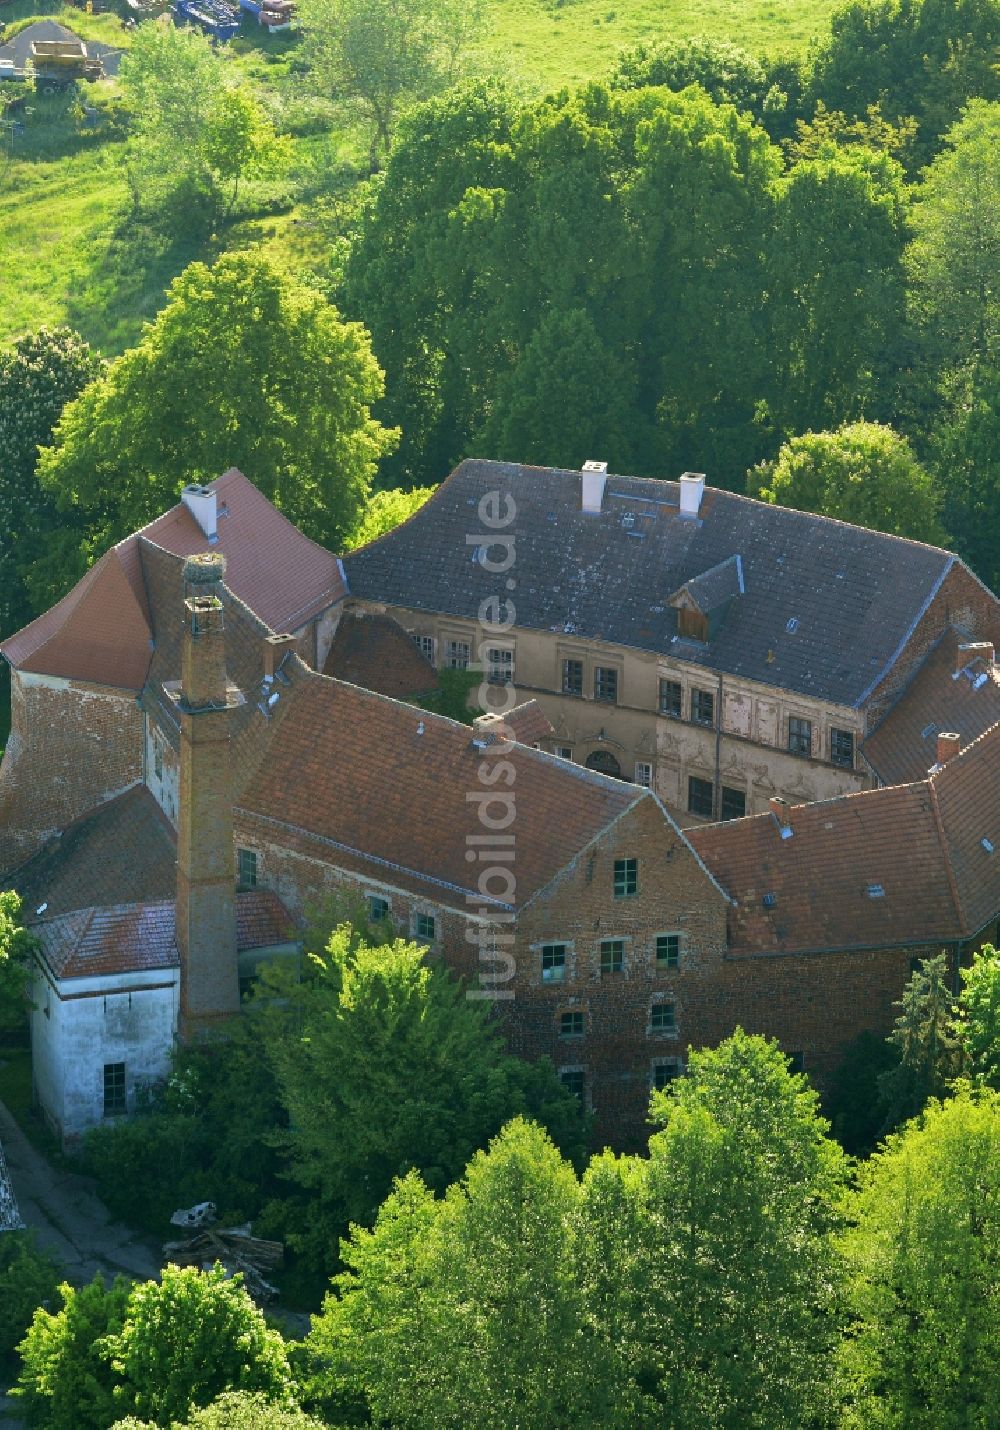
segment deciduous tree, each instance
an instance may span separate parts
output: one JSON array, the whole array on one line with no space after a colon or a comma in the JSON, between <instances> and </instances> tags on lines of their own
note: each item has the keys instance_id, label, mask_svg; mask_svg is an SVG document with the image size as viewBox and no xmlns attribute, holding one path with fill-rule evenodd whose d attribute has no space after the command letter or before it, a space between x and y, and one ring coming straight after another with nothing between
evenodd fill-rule
<instances>
[{"instance_id":1,"label":"deciduous tree","mask_svg":"<svg viewBox=\"0 0 1000 1430\"><path fill-rule=\"evenodd\" d=\"M544 1117L564 1145L579 1153L585 1130L576 1099L562 1090L550 1065L526 1065L505 1052L497 1028L442 967L428 966L423 946L401 942L374 949L343 927L332 936L325 956L314 960L314 975L289 996L299 1021L290 1027L276 1011L273 1029L263 1034L290 1121L287 1143L293 1177L310 1198L309 1225L298 1237L317 1265L334 1265L337 1239L351 1221L369 1225L395 1178L416 1167L431 1187L442 1192L460 1173L468 1160L510 1117L523 1112Z\"/></svg>"},{"instance_id":2,"label":"deciduous tree","mask_svg":"<svg viewBox=\"0 0 1000 1430\"><path fill-rule=\"evenodd\" d=\"M915 1430L953 1430L990 1426L996 1422L996 1349L1000 1336L1000 1103L995 1092L962 1090L944 1103L930 1102L919 1122L911 1122L860 1170L860 1188L852 1208L854 1224L845 1244L855 1325L841 1352L851 1393L845 1423L852 1427L911 1427Z\"/></svg>"},{"instance_id":3,"label":"deciduous tree","mask_svg":"<svg viewBox=\"0 0 1000 1430\"><path fill-rule=\"evenodd\" d=\"M122 1329L130 1288L124 1277L118 1277L109 1289L98 1274L90 1284L78 1290L65 1283L59 1287L62 1309L52 1312L39 1307L19 1349L22 1365L14 1393L29 1423L47 1430L104 1430L115 1418L113 1391L117 1379L107 1354L105 1338Z\"/></svg>"},{"instance_id":4,"label":"deciduous tree","mask_svg":"<svg viewBox=\"0 0 1000 1430\"><path fill-rule=\"evenodd\" d=\"M418 510L432 495L435 488L427 487L410 490L390 489L374 493L367 503L358 523L345 542L346 549L351 550L377 539L405 521Z\"/></svg>"},{"instance_id":5,"label":"deciduous tree","mask_svg":"<svg viewBox=\"0 0 1000 1430\"><path fill-rule=\"evenodd\" d=\"M1000 953L992 944L987 944L974 955L971 966L961 969L962 987L958 1003L958 1032L964 1051L968 1073L1000 1092Z\"/></svg>"},{"instance_id":6,"label":"deciduous tree","mask_svg":"<svg viewBox=\"0 0 1000 1430\"><path fill-rule=\"evenodd\" d=\"M21 899L13 890L1 890L0 895L0 1031L23 1027L27 1011L26 994L29 976L29 960L33 939L23 926L21 920Z\"/></svg>"},{"instance_id":7,"label":"deciduous tree","mask_svg":"<svg viewBox=\"0 0 1000 1430\"><path fill-rule=\"evenodd\" d=\"M766 501L812 512L918 540L941 543L946 540L938 519L940 496L931 478L918 462L907 440L889 428L876 423L860 422L847 425L835 432L811 432L784 444L774 463L764 465L749 474L748 487Z\"/></svg>"},{"instance_id":8,"label":"deciduous tree","mask_svg":"<svg viewBox=\"0 0 1000 1430\"><path fill-rule=\"evenodd\" d=\"M118 1381L114 1391L116 1404L139 1416L148 1416L164 1426L211 1402L227 1388L263 1392L277 1405L292 1406L290 1369L280 1333L267 1327L263 1315L244 1290L241 1275L230 1279L218 1263L211 1271L167 1265L160 1280L136 1284L129 1297L121 1329L107 1337L108 1354Z\"/></svg>"},{"instance_id":9,"label":"deciduous tree","mask_svg":"<svg viewBox=\"0 0 1000 1430\"><path fill-rule=\"evenodd\" d=\"M482 0L419 0L419 4L395 0L305 0L300 7L302 22L309 36L314 68L335 97L356 103L370 126L370 161L373 172L390 147L399 115L408 104L431 94L456 80L465 51L481 29L486 15Z\"/></svg>"},{"instance_id":10,"label":"deciduous tree","mask_svg":"<svg viewBox=\"0 0 1000 1430\"><path fill-rule=\"evenodd\" d=\"M123 97L132 115L132 132L127 150L131 187L138 203L174 225L182 225L187 232L200 214L204 221L221 218L234 207L241 178L267 175L279 166L286 152L262 106L228 60L196 29L146 24L138 29L120 67Z\"/></svg>"},{"instance_id":11,"label":"deciduous tree","mask_svg":"<svg viewBox=\"0 0 1000 1430\"><path fill-rule=\"evenodd\" d=\"M193 263L170 286L167 303L139 341L67 407L38 467L41 481L61 512L86 523L88 551L78 554L78 562L140 526L174 503L186 482L210 481L235 464L305 532L335 548L358 518L379 459L393 448L396 436L371 418L369 405L381 395L384 383L362 326L346 322L319 293L288 276L260 251L225 255L212 267ZM80 570L52 574L55 581L71 579Z\"/></svg>"},{"instance_id":12,"label":"deciduous tree","mask_svg":"<svg viewBox=\"0 0 1000 1430\"><path fill-rule=\"evenodd\" d=\"M0 541L0 638L29 620L34 612L26 578L34 563L49 565L59 557L52 544L59 522L53 497L35 480L39 448L49 442L61 412L102 369L102 360L77 333L68 328L43 328L18 338L9 349L0 352L0 509L6 532L17 534L17 540Z\"/></svg>"}]
</instances>

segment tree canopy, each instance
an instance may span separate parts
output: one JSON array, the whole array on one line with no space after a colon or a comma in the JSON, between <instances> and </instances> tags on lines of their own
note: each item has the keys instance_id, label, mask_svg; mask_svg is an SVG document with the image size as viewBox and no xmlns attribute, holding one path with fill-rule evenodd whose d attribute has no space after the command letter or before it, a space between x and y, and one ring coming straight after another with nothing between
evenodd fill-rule
<instances>
[{"instance_id":1,"label":"tree canopy","mask_svg":"<svg viewBox=\"0 0 1000 1430\"><path fill-rule=\"evenodd\" d=\"M383 379L362 326L346 322L318 292L286 274L262 252L226 254L213 267L194 262L171 284L166 304L136 346L117 359L66 408L39 465L39 478L61 512L85 523L87 533L75 572L53 573L54 582L79 573L79 563L173 505L186 482L210 481L235 464L294 522L314 538L335 548L357 520L380 458L393 449L397 437L370 417L370 404L382 395Z\"/></svg>"},{"instance_id":2,"label":"tree canopy","mask_svg":"<svg viewBox=\"0 0 1000 1430\"><path fill-rule=\"evenodd\" d=\"M52 495L35 479L39 448L48 444L64 406L103 370L102 360L74 330L64 328L43 328L18 338L9 349L0 351L0 509L7 532L17 534L17 540L0 541L0 638L18 628L34 614L29 588L34 573L50 576L53 534L60 522Z\"/></svg>"},{"instance_id":3,"label":"tree canopy","mask_svg":"<svg viewBox=\"0 0 1000 1430\"><path fill-rule=\"evenodd\" d=\"M132 130L127 150L130 184L136 203L174 226L182 225L187 233L200 213L205 222L224 217L234 207L241 179L273 172L287 152L259 101L226 58L198 29L171 26L142 25L136 31L120 66L123 98L132 115Z\"/></svg>"},{"instance_id":4,"label":"tree canopy","mask_svg":"<svg viewBox=\"0 0 1000 1430\"><path fill-rule=\"evenodd\" d=\"M750 474L750 485L763 500L827 516L898 535L939 544L946 539L938 518L941 497L931 477L918 462L907 440L887 427L869 421L849 424L834 432L811 432L785 443L775 461Z\"/></svg>"},{"instance_id":5,"label":"tree canopy","mask_svg":"<svg viewBox=\"0 0 1000 1430\"><path fill-rule=\"evenodd\" d=\"M23 927L20 916L21 899L13 890L0 890L0 1032L23 1027L27 1012L26 994L29 975L29 957L33 942L32 936Z\"/></svg>"},{"instance_id":6,"label":"tree canopy","mask_svg":"<svg viewBox=\"0 0 1000 1430\"><path fill-rule=\"evenodd\" d=\"M398 0L303 0L300 9L303 24L309 36L314 70L334 97L356 103L370 126L370 164L374 171L388 150L401 112L409 105L455 81L466 50L482 29L487 14L483 0L420 0L417 4Z\"/></svg>"},{"instance_id":7,"label":"tree canopy","mask_svg":"<svg viewBox=\"0 0 1000 1430\"><path fill-rule=\"evenodd\" d=\"M845 1424L852 1427L913 1427L917 1430L946 1430L993 1424L996 1418L995 1354L1000 1335L1000 1303L997 1296L997 1267L1000 1256L1000 1102L992 1090L973 1095L965 1088L945 1103L931 1102L920 1121L909 1124L860 1170L860 1189L851 1209L855 1224L845 1242L855 1331L841 1349L849 1395Z\"/></svg>"},{"instance_id":8,"label":"tree canopy","mask_svg":"<svg viewBox=\"0 0 1000 1430\"><path fill-rule=\"evenodd\" d=\"M597 453L617 468L657 474L693 466L712 471L721 484L736 488L742 471L805 423L835 425L856 415L867 399L877 409L903 320L904 197L898 164L861 146L800 163L786 176L781 152L750 118L696 90L586 88L527 104L496 84L463 86L409 115L360 223L345 271L344 308L365 318L389 380L385 413L405 434L392 480L403 486L436 481L470 451L570 465Z\"/></svg>"}]
</instances>

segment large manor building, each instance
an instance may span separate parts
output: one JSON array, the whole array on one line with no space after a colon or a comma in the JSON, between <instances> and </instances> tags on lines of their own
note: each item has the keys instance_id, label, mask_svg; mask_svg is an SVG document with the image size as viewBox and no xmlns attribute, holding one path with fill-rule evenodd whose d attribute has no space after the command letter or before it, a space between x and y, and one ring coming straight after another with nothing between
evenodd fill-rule
<instances>
[{"instance_id":1,"label":"large manor building","mask_svg":"<svg viewBox=\"0 0 1000 1430\"><path fill-rule=\"evenodd\" d=\"M386 932L420 941L491 1005L515 1052L549 1058L595 1113L598 1137L625 1147L641 1140L649 1091L682 1072L688 1047L717 1042L739 1025L774 1036L821 1084L861 1030L887 1031L914 958L946 949L955 963L996 932L1000 911L1000 682L992 653L1000 621L997 599L950 553L706 489L700 477L674 483L473 462L463 464L406 525L342 560L306 539L237 471L185 492L178 506L110 550L61 602L1 646L12 673L12 734L0 772L0 876L19 890L39 942L32 1021L36 1096L64 1138L133 1107L144 1086L165 1074L174 1037L199 1038L232 1016L262 959L296 957L308 908L346 895ZM479 662L487 701L503 712L464 725L410 703L436 689L442 669Z\"/></svg>"}]
</instances>

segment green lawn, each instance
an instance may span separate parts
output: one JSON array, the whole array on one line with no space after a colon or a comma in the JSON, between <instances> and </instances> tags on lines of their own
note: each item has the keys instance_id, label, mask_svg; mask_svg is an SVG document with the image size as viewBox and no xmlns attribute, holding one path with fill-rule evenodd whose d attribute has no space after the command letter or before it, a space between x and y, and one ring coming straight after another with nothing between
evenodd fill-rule
<instances>
[{"instance_id":1,"label":"green lawn","mask_svg":"<svg viewBox=\"0 0 1000 1430\"><path fill-rule=\"evenodd\" d=\"M555 0L489 0L493 28L482 47L483 58L499 60L532 89L547 89L603 76L610 70L619 52L638 43L701 34L728 40L754 52L783 53L802 52L813 37L825 30L837 0L760 0L754 5L742 0L569 0L561 5Z\"/></svg>"}]
</instances>

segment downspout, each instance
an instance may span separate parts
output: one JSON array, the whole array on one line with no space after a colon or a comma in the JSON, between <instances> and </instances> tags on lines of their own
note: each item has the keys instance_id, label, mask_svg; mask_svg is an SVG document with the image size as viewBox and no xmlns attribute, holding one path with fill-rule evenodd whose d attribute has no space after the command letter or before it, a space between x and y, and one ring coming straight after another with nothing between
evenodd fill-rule
<instances>
[{"instance_id":1,"label":"downspout","mask_svg":"<svg viewBox=\"0 0 1000 1430\"><path fill-rule=\"evenodd\" d=\"M721 819L721 730L723 691L723 677L721 671L718 678L718 691L716 715L716 742L714 792L714 816L716 820Z\"/></svg>"}]
</instances>

